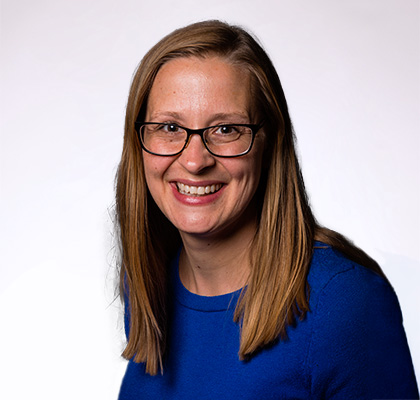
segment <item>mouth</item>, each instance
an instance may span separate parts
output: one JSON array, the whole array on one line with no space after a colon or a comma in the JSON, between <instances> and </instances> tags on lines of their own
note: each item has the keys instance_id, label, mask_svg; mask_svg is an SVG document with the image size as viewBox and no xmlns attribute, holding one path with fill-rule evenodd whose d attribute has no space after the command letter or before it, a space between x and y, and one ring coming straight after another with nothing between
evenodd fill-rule
<instances>
[{"instance_id":1,"label":"mouth","mask_svg":"<svg viewBox=\"0 0 420 400\"><path fill-rule=\"evenodd\" d=\"M198 186L186 185L182 183L176 181L176 185L178 192L184 195L195 196L204 196L216 193L218 191L222 188L223 185L219 183L210 185L202 186Z\"/></svg>"}]
</instances>

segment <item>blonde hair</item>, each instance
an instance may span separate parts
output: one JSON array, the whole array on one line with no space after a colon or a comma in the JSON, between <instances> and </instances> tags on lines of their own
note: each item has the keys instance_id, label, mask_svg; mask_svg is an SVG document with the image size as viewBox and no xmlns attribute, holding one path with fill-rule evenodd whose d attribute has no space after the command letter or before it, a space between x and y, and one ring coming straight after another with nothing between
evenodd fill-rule
<instances>
[{"instance_id":1,"label":"blonde hair","mask_svg":"<svg viewBox=\"0 0 420 400\"><path fill-rule=\"evenodd\" d=\"M120 293L129 308L130 316L129 338L123 357L146 363L146 372L153 375L162 369L168 331L167 323L168 281L166 266L181 244L179 233L159 210L148 192L144 175L142 153L134 126L136 119L144 117L149 93L157 73L162 65L175 58L218 56L231 63L245 68L251 76L254 99L259 115L265 121L264 130L266 135L268 167L263 174L256 196L260 205L258 229L253 242L252 270L247 286L237 305L234 318L241 326L239 357L243 359L250 357L261 348L286 335L286 328L298 318L303 319L309 308L309 290L307 276L313 250L314 240L318 239L335 247L354 260L382 274L379 266L363 252L352 245L344 237L317 224L309 205L295 150L295 139L286 101L281 84L272 62L254 37L241 28L218 21L207 21L190 25L175 31L164 38L145 55L134 76L127 103L123 152L116 179L116 203L121 245Z\"/></svg>"}]
</instances>

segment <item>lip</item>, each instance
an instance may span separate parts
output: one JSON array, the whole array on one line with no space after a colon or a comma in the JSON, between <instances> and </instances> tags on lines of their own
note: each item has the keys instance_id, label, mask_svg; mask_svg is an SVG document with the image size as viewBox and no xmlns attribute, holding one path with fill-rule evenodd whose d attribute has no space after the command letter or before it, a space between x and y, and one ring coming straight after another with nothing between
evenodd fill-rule
<instances>
[{"instance_id":1,"label":"lip","mask_svg":"<svg viewBox=\"0 0 420 400\"><path fill-rule=\"evenodd\" d=\"M170 185L175 198L180 202L187 205L205 205L211 203L217 200L222 194L226 186L226 184L222 182L213 180L199 181L200 182L188 180L179 179L181 180L171 181ZM176 184L177 182L185 185L192 186L209 186L217 184L221 184L222 186L217 192L203 196L195 196L183 194L179 192Z\"/></svg>"}]
</instances>

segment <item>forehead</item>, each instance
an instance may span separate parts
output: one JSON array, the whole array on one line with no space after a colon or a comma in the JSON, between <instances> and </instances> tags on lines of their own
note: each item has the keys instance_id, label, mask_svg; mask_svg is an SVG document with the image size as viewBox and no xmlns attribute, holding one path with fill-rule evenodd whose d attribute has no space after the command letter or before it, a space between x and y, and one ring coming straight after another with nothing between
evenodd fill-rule
<instances>
[{"instance_id":1,"label":"forehead","mask_svg":"<svg viewBox=\"0 0 420 400\"><path fill-rule=\"evenodd\" d=\"M157 74L150 92L147 105L147 115L153 117L163 113L196 113L219 114L224 113L241 114L244 119L250 119L252 115L251 88L251 81L249 73L245 68L232 64L219 57L214 56L204 58L192 57L178 58L170 61L163 65Z\"/></svg>"}]
</instances>

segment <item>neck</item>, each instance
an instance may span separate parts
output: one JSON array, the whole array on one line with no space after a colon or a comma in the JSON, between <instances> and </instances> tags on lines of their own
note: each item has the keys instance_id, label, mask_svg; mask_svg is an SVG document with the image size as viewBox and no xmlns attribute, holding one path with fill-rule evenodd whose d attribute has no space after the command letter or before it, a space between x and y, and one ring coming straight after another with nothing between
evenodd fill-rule
<instances>
[{"instance_id":1,"label":"neck","mask_svg":"<svg viewBox=\"0 0 420 400\"><path fill-rule=\"evenodd\" d=\"M250 247L256 231L256 224L255 220L251 220L232 234L221 237L214 238L191 235L181 232L181 236L184 246L180 256L179 267L180 278L183 284L190 292L204 296L215 296L233 292L240 289L245 286L250 272Z\"/></svg>"}]
</instances>

